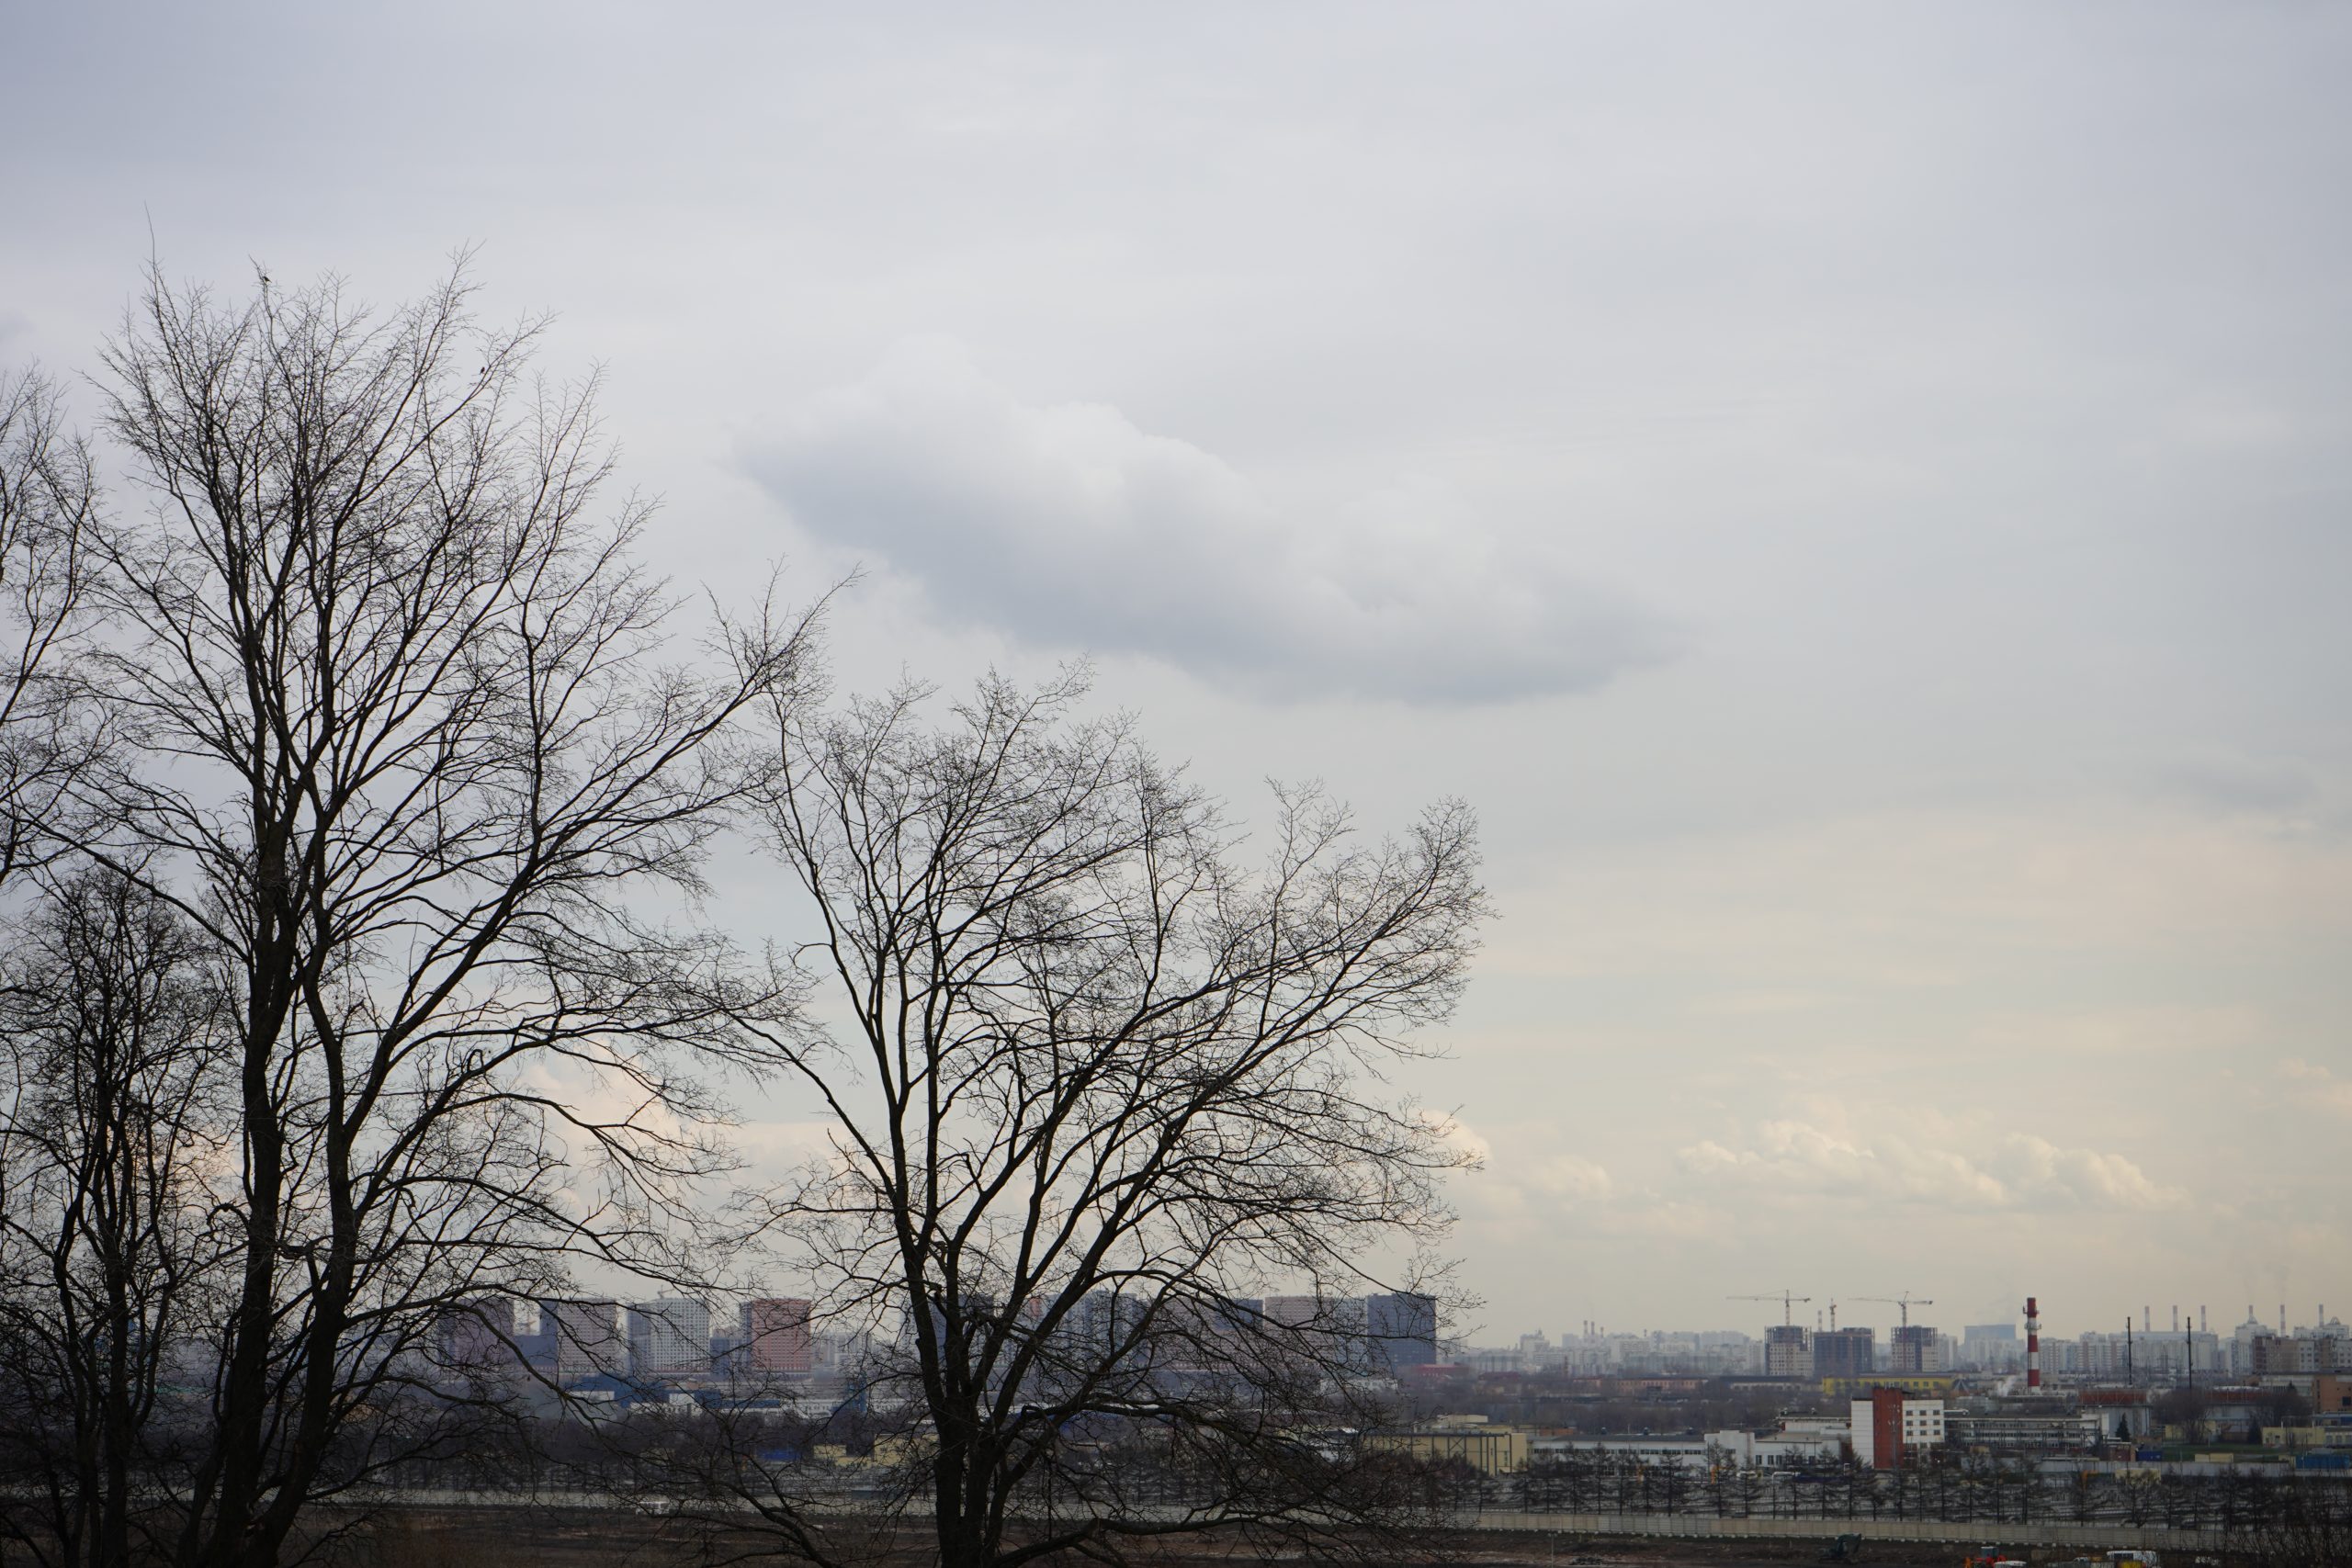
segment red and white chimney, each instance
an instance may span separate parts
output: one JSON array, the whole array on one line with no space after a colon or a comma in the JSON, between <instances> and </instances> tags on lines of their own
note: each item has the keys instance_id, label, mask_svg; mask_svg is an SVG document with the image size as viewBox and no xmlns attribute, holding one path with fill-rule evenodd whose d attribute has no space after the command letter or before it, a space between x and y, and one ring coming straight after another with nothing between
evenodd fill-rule
<instances>
[{"instance_id":1,"label":"red and white chimney","mask_svg":"<svg viewBox=\"0 0 2352 1568\"><path fill-rule=\"evenodd\" d=\"M2027 1387L2030 1392L2041 1386L2041 1375L2039 1353L2039 1333L2038 1299L2030 1297L2025 1304Z\"/></svg>"}]
</instances>

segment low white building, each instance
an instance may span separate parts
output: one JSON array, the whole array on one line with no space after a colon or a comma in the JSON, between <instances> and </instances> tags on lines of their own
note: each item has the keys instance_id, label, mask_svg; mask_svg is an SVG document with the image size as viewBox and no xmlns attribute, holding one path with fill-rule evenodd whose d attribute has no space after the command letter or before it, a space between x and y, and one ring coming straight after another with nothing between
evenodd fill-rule
<instances>
[{"instance_id":1,"label":"low white building","mask_svg":"<svg viewBox=\"0 0 2352 1568\"><path fill-rule=\"evenodd\" d=\"M1798 1427L1785 1421L1781 1430L1761 1435L1730 1429L1709 1434L1705 1442L1724 1451L1739 1468L1770 1468L1837 1461L1848 1444L1850 1431L1844 1424L1826 1419Z\"/></svg>"},{"instance_id":2,"label":"low white building","mask_svg":"<svg viewBox=\"0 0 2352 1568\"><path fill-rule=\"evenodd\" d=\"M1700 1437L1541 1437L1531 1444L1532 1458L1557 1457L1568 1451L1605 1452L1654 1464L1673 1463L1703 1473L1722 1464L1739 1469L1772 1468L1837 1461L1849 1442L1849 1428L1833 1417L1789 1417L1779 1430L1760 1434L1735 1429L1717 1430Z\"/></svg>"}]
</instances>

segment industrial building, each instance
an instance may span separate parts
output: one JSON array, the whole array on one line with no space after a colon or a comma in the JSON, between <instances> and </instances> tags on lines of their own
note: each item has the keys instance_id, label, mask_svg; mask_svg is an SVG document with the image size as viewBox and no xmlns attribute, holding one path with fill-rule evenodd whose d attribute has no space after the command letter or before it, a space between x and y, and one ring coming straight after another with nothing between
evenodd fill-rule
<instances>
[{"instance_id":1,"label":"industrial building","mask_svg":"<svg viewBox=\"0 0 2352 1568\"><path fill-rule=\"evenodd\" d=\"M1956 1449L1996 1454L2085 1454L2096 1451L2109 1436L2101 1412L2072 1407L2063 1401L2049 1401L1976 1410L1949 1409L1945 1418L1945 1440Z\"/></svg>"},{"instance_id":2,"label":"industrial building","mask_svg":"<svg viewBox=\"0 0 2352 1568\"><path fill-rule=\"evenodd\" d=\"M1888 1471L1905 1468L1907 1458L1945 1442L1945 1403L1941 1398L1911 1396L1895 1388L1878 1388L1867 1398L1855 1400L1850 1404L1850 1443L1856 1458L1867 1467Z\"/></svg>"},{"instance_id":3,"label":"industrial building","mask_svg":"<svg viewBox=\"0 0 2352 1568\"><path fill-rule=\"evenodd\" d=\"M1576 1452L1603 1453L1652 1464L1671 1463L1702 1472L1725 1463L1743 1469L1792 1469L1837 1461L1850 1443L1850 1427L1836 1417L1784 1416L1774 1432L1758 1433L1729 1428L1690 1437L1584 1437L1547 1433L1532 1438L1531 1456L1535 1462Z\"/></svg>"},{"instance_id":4,"label":"industrial building","mask_svg":"<svg viewBox=\"0 0 2352 1568\"><path fill-rule=\"evenodd\" d=\"M1901 1374L1883 1373L1863 1378L1828 1378L1820 1381L1821 1393L1829 1397L1866 1398L1873 1390L1885 1388L1919 1397L1948 1398L1957 1387L1959 1380L1953 1373Z\"/></svg>"},{"instance_id":5,"label":"industrial building","mask_svg":"<svg viewBox=\"0 0 2352 1568\"><path fill-rule=\"evenodd\" d=\"M1484 1416L1445 1416L1424 1427L1369 1435L1363 1441L1371 1449L1404 1453L1417 1460L1460 1462L1483 1474L1497 1475L1517 1472L1530 1461L1532 1433L1522 1427L1490 1423Z\"/></svg>"}]
</instances>

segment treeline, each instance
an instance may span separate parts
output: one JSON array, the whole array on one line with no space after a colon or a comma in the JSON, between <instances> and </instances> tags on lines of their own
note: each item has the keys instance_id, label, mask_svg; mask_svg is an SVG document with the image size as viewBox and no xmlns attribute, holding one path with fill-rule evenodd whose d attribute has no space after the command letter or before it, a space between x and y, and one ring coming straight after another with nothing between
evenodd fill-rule
<instances>
[{"instance_id":1,"label":"treeline","mask_svg":"<svg viewBox=\"0 0 2352 1568\"><path fill-rule=\"evenodd\" d=\"M2075 1467L2055 1473L2033 1458L1937 1450L1902 1470L1878 1471L1849 1456L1800 1466L1741 1467L1726 1450L1701 1467L1606 1449L1566 1449L1507 1477L1485 1477L1458 1465L1451 1470L1453 1506L1547 1512L1619 1512L1730 1517L1919 1519L1962 1523L2105 1522L2245 1533L2290 1523L2352 1527L2352 1486L2337 1476L2270 1472L2278 1467L2240 1466L2217 1474Z\"/></svg>"}]
</instances>

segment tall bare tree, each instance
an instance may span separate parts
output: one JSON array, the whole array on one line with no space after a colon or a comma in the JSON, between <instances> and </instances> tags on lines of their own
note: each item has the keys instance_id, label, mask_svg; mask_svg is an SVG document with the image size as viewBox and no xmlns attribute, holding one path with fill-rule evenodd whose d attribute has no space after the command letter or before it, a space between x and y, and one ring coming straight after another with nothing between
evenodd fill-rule
<instances>
[{"instance_id":1,"label":"tall bare tree","mask_svg":"<svg viewBox=\"0 0 2352 1568\"><path fill-rule=\"evenodd\" d=\"M770 836L820 923L797 966L839 1027L776 1038L777 1049L833 1126L831 1150L775 1210L796 1270L816 1280L828 1322L872 1325L882 1336L864 1394L875 1411L904 1411L900 1473L948 1568L994 1568L1072 1551L1108 1561L1147 1538L1224 1531L1304 1550L1338 1551L1410 1491L1405 1467L1363 1461L1348 1439L1381 1383L1383 1325L1340 1312L1338 1303L1387 1288L1447 1224L1435 1179L1460 1162L1443 1125L1387 1087L1386 1069L1431 1048L1421 1030L1449 1016L1485 909L1469 812L1442 805L1396 841L1359 842L1344 812L1315 793L1285 794L1263 863L1249 866L1216 803L1150 757L1125 721L1081 719L1074 679L1032 693L993 679L935 726L919 689L823 715L779 713L781 764L763 797ZM793 1497L791 1476L738 1461L728 1486L759 1506L789 1549L823 1562L841 1555ZM1295 1313L1265 1310L1272 1289L1310 1303Z\"/></svg>"},{"instance_id":2,"label":"tall bare tree","mask_svg":"<svg viewBox=\"0 0 2352 1568\"><path fill-rule=\"evenodd\" d=\"M353 304L334 281L228 302L156 276L106 354L111 428L153 502L147 514L100 533L91 581L111 633L89 663L87 696L120 724L127 759L78 788L96 829L82 851L172 902L209 942L232 978L224 1037L235 1108L237 1276L215 1356L205 1446L187 1471L176 1560L190 1568L279 1562L307 1504L445 1440L444 1407L428 1394L437 1328L492 1298L548 1293L583 1250L620 1267L649 1267L689 1184L720 1164L708 1067L751 1046L737 1021L763 1012L735 984L718 939L664 910L697 891L703 854L757 766L735 739L746 716L787 698L809 631L767 613L718 628L699 660L672 649L677 603L633 560L650 513L634 499L609 505L589 385L552 389L527 373L537 330L480 328L462 276L383 316Z\"/></svg>"},{"instance_id":3,"label":"tall bare tree","mask_svg":"<svg viewBox=\"0 0 2352 1568\"><path fill-rule=\"evenodd\" d=\"M0 879L55 851L64 836L56 830L68 784L96 749L94 716L73 704L59 668L82 618L87 585L86 546L96 520L100 496L88 445L66 428L56 382L33 368L0 376Z\"/></svg>"},{"instance_id":4,"label":"tall bare tree","mask_svg":"<svg viewBox=\"0 0 2352 1568\"><path fill-rule=\"evenodd\" d=\"M146 1502L176 1436L165 1393L179 1348L209 1334L232 1237L214 1226L211 1182L228 1167L226 1084L214 1050L222 1001L218 971L177 912L127 878L85 869L56 886L12 936L0 1017L0 1479L12 1503L8 1531L45 1564L122 1568L148 1547Z\"/></svg>"}]
</instances>

